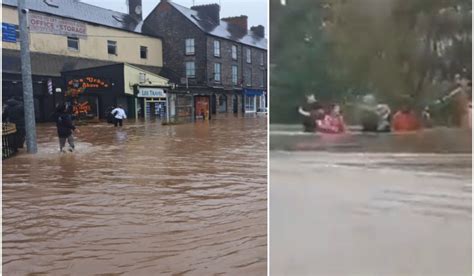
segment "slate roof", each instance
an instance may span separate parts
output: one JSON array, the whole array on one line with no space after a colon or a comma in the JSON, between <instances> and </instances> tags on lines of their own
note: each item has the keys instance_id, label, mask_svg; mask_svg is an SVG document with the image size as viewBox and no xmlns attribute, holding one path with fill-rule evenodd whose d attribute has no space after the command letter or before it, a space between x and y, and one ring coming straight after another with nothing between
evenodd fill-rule
<instances>
[{"instance_id":1,"label":"slate roof","mask_svg":"<svg viewBox=\"0 0 474 276\"><path fill-rule=\"evenodd\" d=\"M197 11L185 7L175 3L171 1L168 2L189 20L193 23L199 28L206 33L214 36L223 38L238 42L247 45L262 49L267 49L267 39L258 36L251 31L248 31L247 34L243 34L237 30L233 29L231 25L224 21L220 20L219 24L214 24L205 18L200 18Z\"/></svg>"},{"instance_id":2,"label":"slate roof","mask_svg":"<svg viewBox=\"0 0 474 276\"><path fill-rule=\"evenodd\" d=\"M26 0L26 5L28 9L35 11L63 17L106 26L133 32L141 33L141 26L143 21L138 22L128 14L115 11L99 7L78 1L79 0L55 0L59 5L56 7L49 5L43 0ZM17 7L17 0L2 0L2 5Z\"/></svg>"}]
</instances>

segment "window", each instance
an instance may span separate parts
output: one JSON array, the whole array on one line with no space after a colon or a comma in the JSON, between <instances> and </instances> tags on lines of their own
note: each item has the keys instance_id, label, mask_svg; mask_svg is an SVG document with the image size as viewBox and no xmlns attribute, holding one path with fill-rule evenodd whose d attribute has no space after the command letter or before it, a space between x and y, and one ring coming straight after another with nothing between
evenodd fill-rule
<instances>
[{"instance_id":1,"label":"window","mask_svg":"<svg viewBox=\"0 0 474 276\"><path fill-rule=\"evenodd\" d=\"M185 40L185 51L186 55L193 55L195 52L195 42L193 38L190 38Z\"/></svg>"},{"instance_id":2,"label":"window","mask_svg":"<svg viewBox=\"0 0 474 276\"><path fill-rule=\"evenodd\" d=\"M68 35L67 40L67 45L69 50L79 51L79 38L75 37L69 37Z\"/></svg>"},{"instance_id":3,"label":"window","mask_svg":"<svg viewBox=\"0 0 474 276\"><path fill-rule=\"evenodd\" d=\"M265 59L264 54L264 52L261 52L260 55L260 65L262 65L263 67Z\"/></svg>"},{"instance_id":4,"label":"window","mask_svg":"<svg viewBox=\"0 0 474 276\"><path fill-rule=\"evenodd\" d=\"M221 56L220 53L220 41L216 40L214 40L214 55L215 57L219 57Z\"/></svg>"},{"instance_id":5,"label":"window","mask_svg":"<svg viewBox=\"0 0 474 276\"><path fill-rule=\"evenodd\" d=\"M238 69L237 65L232 65L232 83L233 85L237 85L238 79Z\"/></svg>"},{"instance_id":6,"label":"window","mask_svg":"<svg viewBox=\"0 0 474 276\"><path fill-rule=\"evenodd\" d=\"M264 87L266 76L265 72L263 69L261 72L260 85L260 87Z\"/></svg>"},{"instance_id":7,"label":"window","mask_svg":"<svg viewBox=\"0 0 474 276\"><path fill-rule=\"evenodd\" d=\"M221 80L221 64L219 63L215 63L214 66L214 79L216 82L220 82Z\"/></svg>"},{"instance_id":8,"label":"window","mask_svg":"<svg viewBox=\"0 0 474 276\"><path fill-rule=\"evenodd\" d=\"M254 96L245 96L245 111L248 112L255 112L256 110L256 97Z\"/></svg>"},{"instance_id":9,"label":"window","mask_svg":"<svg viewBox=\"0 0 474 276\"><path fill-rule=\"evenodd\" d=\"M140 57L143 59L147 59L147 50L148 50L146 46L140 46Z\"/></svg>"},{"instance_id":10,"label":"window","mask_svg":"<svg viewBox=\"0 0 474 276\"><path fill-rule=\"evenodd\" d=\"M195 76L195 63L191 61L192 62L186 62L186 77L190 78L194 78Z\"/></svg>"},{"instance_id":11,"label":"window","mask_svg":"<svg viewBox=\"0 0 474 276\"><path fill-rule=\"evenodd\" d=\"M114 41L108 40L107 42L108 54L115 55L117 55L117 45L116 41Z\"/></svg>"},{"instance_id":12,"label":"window","mask_svg":"<svg viewBox=\"0 0 474 276\"><path fill-rule=\"evenodd\" d=\"M251 69L247 69L246 71L245 82L247 86L251 86L252 82L252 78Z\"/></svg>"},{"instance_id":13,"label":"window","mask_svg":"<svg viewBox=\"0 0 474 276\"><path fill-rule=\"evenodd\" d=\"M248 48L246 50L246 61L247 63L251 63L251 50L252 49Z\"/></svg>"},{"instance_id":14,"label":"window","mask_svg":"<svg viewBox=\"0 0 474 276\"><path fill-rule=\"evenodd\" d=\"M232 58L233 60L237 60L237 47L236 45L232 45Z\"/></svg>"}]
</instances>

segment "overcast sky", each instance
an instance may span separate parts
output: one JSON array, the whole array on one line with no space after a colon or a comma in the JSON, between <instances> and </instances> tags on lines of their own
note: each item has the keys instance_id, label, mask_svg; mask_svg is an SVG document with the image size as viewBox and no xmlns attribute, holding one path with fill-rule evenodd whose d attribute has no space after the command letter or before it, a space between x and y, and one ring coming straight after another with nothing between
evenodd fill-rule
<instances>
[{"instance_id":1,"label":"overcast sky","mask_svg":"<svg viewBox=\"0 0 474 276\"><path fill-rule=\"evenodd\" d=\"M265 35L268 36L267 19L267 0L193 0L174 0L174 2L186 7L191 7L193 4L198 5L216 3L220 2L221 8L220 17L224 17L244 15L248 15L248 26L263 25L265 28ZM110 9L126 13L128 12L126 0L80 0L83 2ZM142 0L144 16L145 18L160 1L161 0Z\"/></svg>"}]
</instances>

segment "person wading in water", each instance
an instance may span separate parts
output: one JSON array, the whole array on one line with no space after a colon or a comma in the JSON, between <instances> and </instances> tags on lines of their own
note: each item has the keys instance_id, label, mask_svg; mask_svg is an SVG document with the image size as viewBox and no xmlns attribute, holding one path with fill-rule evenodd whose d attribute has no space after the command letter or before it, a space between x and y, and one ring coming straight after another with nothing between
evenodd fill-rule
<instances>
[{"instance_id":1,"label":"person wading in water","mask_svg":"<svg viewBox=\"0 0 474 276\"><path fill-rule=\"evenodd\" d=\"M72 119L72 115L67 112L65 104L62 104L57 107L55 115L54 113L57 128L57 132L59 140L60 152L65 152L64 147L65 147L66 139L70 147L68 151L73 152L75 148L74 139L72 133L75 132L79 133L80 132L73 124Z\"/></svg>"}]
</instances>

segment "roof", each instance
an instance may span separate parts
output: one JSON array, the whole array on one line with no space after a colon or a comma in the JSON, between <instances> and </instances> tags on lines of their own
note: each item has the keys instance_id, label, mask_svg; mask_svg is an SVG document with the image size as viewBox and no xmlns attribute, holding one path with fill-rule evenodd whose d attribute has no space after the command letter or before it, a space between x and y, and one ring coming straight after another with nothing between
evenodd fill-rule
<instances>
[{"instance_id":1,"label":"roof","mask_svg":"<svg viewBox=\"0 0 474 276\"><path fill-rule=\"evenodd\" d=\"M81 2L77 0L54 0L58 3L57 7L46 4L46 2L42 0L26 0L26 4L27 8L33 11L45 13L78 20L110 27L124 30L139 33L141 33L141 27L143 20L139 22L128 14L107 9ZM17 0L2 0L2 5L17 7Z\"/></svg>"},{"instance_id":2,"label":"roof","mask_svg":"<svg viewBox=\"0 0 474 276\"><path fill-rule=\"evenodd\" d=\"M185 7L170 1L168 3L170 4L182 14L190 21L203 31L208 34L238 42L247 45L266 50L267 48L267 39L259 36L249 30L247 34L243 34L237 30L233 29L230 24L222 20L220 20L219 24L214 24L203 18L200 18L197 11Z\"/></svg>"},{"instance_id":3,"label":"roof","mask_svg":"<svg viewBox=\"0 0 474 276\"><path fill-rule=\"evenodd\" d=\"M61 76L61 72L71 71L94 68L111 65L117 65L122 63L93 59L74 57L49 54L35 52L31 52L31 59L32 75L59 77ZM2 73L8 73L21 74L21 66L20 51L16 50L4 49L2 51ZM162 71L160 67L136 65L132 66L138 67L158 75Z\"/></svg>"}]
</instances>

